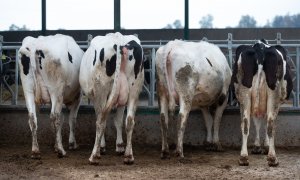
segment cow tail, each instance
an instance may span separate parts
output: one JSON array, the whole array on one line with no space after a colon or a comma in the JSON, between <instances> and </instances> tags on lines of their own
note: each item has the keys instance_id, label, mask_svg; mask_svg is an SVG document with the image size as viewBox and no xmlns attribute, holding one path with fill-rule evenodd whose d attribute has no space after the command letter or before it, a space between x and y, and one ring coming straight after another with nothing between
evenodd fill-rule
<instances>
[{"instance_id":1,"label":"cow tail","mask_svg":"<svg viewBox=\"0 0 300 180\"><path fill-rule=\"evenodd\" d=\"M105 110L110 110L116 101L118 97L119 93L119 91L118 82L120 78L119 77L121 64L121 60L122 56L120 50L120 45L117 45L116 52L116 68L114 76L114 81L112 86L112 90L106 104Z\"/></svg>"},{"instance_id":2,"label":"cow tail","mask_svg":"<svg viewBox=\"0 0 300 180\"><path fill-rule=\"evenodd\" d=\"M164 72L166 72L165 75L168 91L169 97L169 108L170 112L174 112L176 103L175 102L175 98L173 94L174 90L173 80L168 77L172 77L172 71L173 67L172 60L170 54L172 50L171 48L170 50L165 53L163 57L165 58L164 65ZM172 62L169 64L168 66L168 62Z\"/></svg>"},{"instance_id":3,"label":"cow tail","mask_svg":"<svg viewBox=\"0 0 300 180\"><path fill-rule=\"evenodd\" d=\"M262 65L258 65L257 81L256 81L254 86L255 88L254 92L255 91L256 91L255 94L254 112L257 112L259 108L260 98L260 92L259 92L261 88L260 88L262 81L261 83L262 79L262 75L263 67Z\"/></svg>"}]
</instances>

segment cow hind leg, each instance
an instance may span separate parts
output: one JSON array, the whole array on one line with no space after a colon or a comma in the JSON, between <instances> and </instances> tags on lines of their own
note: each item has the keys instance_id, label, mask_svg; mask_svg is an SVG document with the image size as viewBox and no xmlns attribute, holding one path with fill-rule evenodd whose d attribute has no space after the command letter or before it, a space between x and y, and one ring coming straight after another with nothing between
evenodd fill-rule
<instances>
[{"instance_id":1,"label":"cow hind leg","mask_svg":"<svg viewBox=\"0 0 300 180\"><path fill-rule=\"evenodd\" d=\"M103 136L101 138L100 145L97 151L97 154L101 153L99 154L104 155L106 154L106 147L105 134L103 134Z\"/></svg>"},{"instance_id":2,"label":"cow hind leg","mask_svg":"<svg viewBox=\"0 0 300 180\"><path fill-rule=\"evenodd\" d=\"M225 108L227 104L228 94L227 92L227 95L223 94L221 95L220 99L222 99L222 102L219 101L219 103L216 109L214 117L214 125L213 144L213 151L217 151L220 152L224 151L219 140L219 129L222 116Z\"/></svg>"},{"instance_id":3,"label":"cow hind leg","mask_svg":"<svg viewBox=\"0 0 300 180\"><path fill-rule=\"evenodd\" d=\"M57 110L51 112L50 117L50 118L54 125L55 135L55 144L56 150L58 154L56 155L60 158L66 156L66 152L63 147L62 142L61 131L64 120L64 118L61 113L61 104L57 104L55 109Z\"/></svg>"},{"instance_id":4,"label":"cow hind leg","mask_svg":"<svg viewBox=\"0 0 300 180\"><path fill-rule=\"evenodd\" d=\"M239 164L241 166L247 166L249 165L248 156L247 144L249 133L250 125L250 121L251 103L251 94L248 88L242 87L240 88L243 88L242 92L240 93L242 97L241 98L240 110L241 112L241 123L242 141L242 146L240 155Z\"/></svg>"},{"instance_id":5,"label":"cow hind leg","mask_svg":"<svg viewBox=\"0 0 300 180\"><path fill-rule=\"evenodd\" d=\"M177 141L176 154L177 156L182 158L184 157L183 152L183 138L186 126L187 120L191 107L191 101L193 96L193 92L192 94L180 95L180 107L178 120L177 129L178 138Z\"/></svg>"},{"instance_id":6,"label":"cow hind leg","mask_svg":"<svg viewBox=\"0 0 300 180\"><path fill-rule=\"evenodd\" d=\"M253 149L251 151L252 154L261 154L263 152L261 147L260 138L260 131L262 120L262 119L254 117L253 119L256 131L256 133L254 145Z\"/></svg>"},{"instance_id":7,"label":"cow hind leg","mask_svg":"<svg viewBox=\"0 0 300 180\"><path fill-rule=\"evenodd\" d=\"M273 118L269 116L267 120L267 135L269 139L269 148L267 160L268 161L268 165L274 167L278 166L279 164L278 158L276 156L274 141L275 131L275 118Z\"/></svg>"},{"instance_id":8,"label":"cow hind leg","mask_svg":"<svg viewBox=\"0 0 300 180\"><path fill-rule=\"evenodd\" d=\"M118 156L119 155L124 155L125 149L125 148L122 136L123 119L125 108L125 106L121 107L120 107L117 109L116 116L114 119L114 124L116 128L117 133L116 144L116 150L115 150Z\"/></svg>"},{"instance_id":9,"label":"cow hind leg","mask_svg":"<svg viewBox=\"0 0 300 180\"><path fill-rule=\"evenodd\" d=\"M92 165L97 165L99 164L99 160L101 155L100 154L100 141L101 139L104 135L104 133L106 125L106 112L104 113L99 110L98 111L97 102L95 105L96 108L95 108L97 116L96 125L96 132L95 143L93 148L92 153L89 159L89 163Z\"/></svg>"},{"instance_id":10,"label":"cow hind leg","mask_svg":"<svg viewBox=\"0 0 300 180\"><path fill-rule=\"evenodd\" d=\"M80 104L81 95L80 94L79 98L74 101L68 108L70 109L69 118L69 126L70 130L69 135L69 148L70 150L74 150L78 148L78 145L77 145L75 136L76 122L78 111Z\"/></svg>"},{"instance_id":11,"label":"cow hind leg","mask_svg":"<svg viewBox=\"0 0 300 180\"><path fill-rule=\"evenodd\" d=\"M213 143L212 142L212 132L213 120L208 108L209 107L203 107L205 108L201 108L202 113L205 123L207 133L206 138L206 139L203 143L205 150L210 151L212 150Z\"/></svg>"},{"instance_id":12,"label":"cow hind leg","mask_svg":"<svg viewBox=\"0 0 300 180\"><path fill-rule=\"evenodd\" d=\"M168 104L167 99L165 95L165 94L160 93L160 113L160 118L161 132L162 144L161 155L161 159L169 159L170 157L168 142Z\"/></svg>"}]
</instances>

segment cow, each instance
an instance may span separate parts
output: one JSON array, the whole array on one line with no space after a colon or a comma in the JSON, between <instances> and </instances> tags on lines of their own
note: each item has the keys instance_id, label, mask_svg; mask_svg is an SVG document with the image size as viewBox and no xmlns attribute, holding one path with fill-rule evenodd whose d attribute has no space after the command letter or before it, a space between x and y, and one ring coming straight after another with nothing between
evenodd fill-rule
<instances>
[{"instance_id":1,"label":"cow","mask_svg":"<svg viewBox=\"0 0 300 180\"><path fill-rule=\"evenodd\" d=\"M250 119L252 118L255 124L256 132L254 147L251 152L254 154L266 153L268 154L267 159L269 166L278 166L279 162L276 156L274 143L275 127L275 121L277 117L279 109L281 103L288 99L293 87L289 66L287 62L287 53L286 49L279 45L272 46L268 45L266 40L262 39L253 45L240 45L236 50L236 55L233 70L232 82L234 83L236 97L240 105L241 121L242 142L242 146L239 161L239 165L244 166L249 166L247 144L247 140L249 135ZM266 121L265 130L265 136L264 148L261 148L260 137L260 130L262 121Z\"/></svg>"},{"instance_id":2,"label":"cow","mask_svg":"<svg viewBox=\"0 0 300 180\"><path fill-rule=\"evenodd\" d=\"M81 62L80 75L80 84L83 91L92 101L97 118L96 123L96 136L93 150L89 159L89 163L95 165L99 164L100 152L100 140L103 137L106 125L106 120L108 115L113 108L117 108L117 113L119 117L114 118L118 133L116 145L116 151L122 151L121 147L118 146L123 143L122 138L122 123L124 108L127 104L127 114L125 122L125 128L127 136L127 142L124 157L124 164L133 164L134 160L132 148L132 133L135 122L135 114L137 106L137 102L144 82L143 55L143 50L140 44L140 40L136 36L130 35L123 35L118 32L115 33L110 33L104 36L97 36L92 39L90 46L85 53Z\"/></svg>"},{"instance_id":3,"label":"cow","mask_svg":"<svg viewBox=\"0 0 300 180\"><path fill-rule=\"evenodd\" d=\"M67 156L62 144L61 130L63 122L62 111L63 103L70 110L69 117L70 134L69 135L69 149L76 149L77 145L74 132L76 124L76 120L81 98L81 91L79 81L79 70L83 52L72 37L60 34L51 36L40 36L36 38L29 36L24 38L21 46L18 52L21 81L24 93L29 119L29 124L32 134L32 153L31 158L36 159L40 159L41 157L37 139L37 125L36 106L51 103L51 115L50 113L51 124L56 136L55 141L55 150L58 154L58 157L62 157Z\"/></svg>"},{"instance_id":4,"label":"cow","mask_svg":"<svg viewBox=\"0 0 300 180\"><path fill-rule=\"evenodd\" d=\"M168 126L169 118L173 119L176 105L179 105L179 113L177 127L177 146L175 151L177 156L184 157L183 152L183 137L189 113L191 109L201 109L204 118L207 131L206 141L203 143L211 150L222 151L222 147L219 141L219 128L222 115L227 103L228 95L228 90L230 83L232 72L224 55L217 46L204 41L196 42L187 42L179 40L174 40L161 47L157 50L156 57L157 83L157 89L159 97L160 115L162 142L161 159L170 158L169 148L167 140L168 134ZM209 111L215 107L214 119ZM212 127L214 132L212 133Z\"/></svg>"}]
</instances>

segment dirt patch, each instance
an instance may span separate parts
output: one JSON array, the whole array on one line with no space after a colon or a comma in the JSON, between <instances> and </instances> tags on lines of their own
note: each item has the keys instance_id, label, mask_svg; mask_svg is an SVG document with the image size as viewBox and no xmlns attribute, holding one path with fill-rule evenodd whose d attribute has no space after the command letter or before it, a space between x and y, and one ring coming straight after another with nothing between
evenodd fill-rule
<instances>
[{"instance_id":1,"label":"dirt patch","mask_svg":"<svg viewBox=\"0 0 300 180\"><path fill-rule=\"evenodd\" d=\"M68 158L58 159L51 146L41 145L42 160L32 160L30 157L31 146L11 145L1 145L0 146L0 179L300 179L300 148L277 149L278 156L280 163L279 167L273 168L268 167L265 155L249 155L250 166L246 167L238 166L239 150L227 150L221 153L204 151L202 147L184 147L185 159L177 158L172 152L170 160L160 160L160 146L137 146L133 147L135 159L135 163L129 166L123 164L123 157L115 154L113 145L107 148L107 153L101 157L100 165L94 166L88 164L88 159L92 150L92 146L80 146L80 149L75 151L68 151Z\"/></svg>"}]
</instances>

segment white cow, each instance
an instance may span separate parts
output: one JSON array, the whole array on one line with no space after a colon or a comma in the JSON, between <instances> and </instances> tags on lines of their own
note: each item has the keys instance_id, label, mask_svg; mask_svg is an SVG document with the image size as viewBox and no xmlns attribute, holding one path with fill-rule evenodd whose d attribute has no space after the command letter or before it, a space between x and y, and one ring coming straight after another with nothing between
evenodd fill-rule
<instances>
[{"instance_id":1,"label":"white cow","mask_svg":"<svg viewBox=\"0 0 300 180\"><path fill-rule=\"evenodd\" d=\"M133 128L135 123L134 119L138 98L144 81L143 58L143 51L140 44L140 40L136 37L132 35L125 36L119 33L111 33L104 36L98 36L93 39L90 46L85 53L82 60L80 71L80 84L84 92L93 102L97 118L96 123L96 135L94 147L91 155L88 161L92 164L98 164L100 156L100 139L103 137L106 125L106 119L112 108L118 108L115 123L117 130L116 151L119 152L123 151L121 144L123 143L122 136L122 123L124 108L127 104L127 115L125 125L126 125L127 141L124 162L126 164L132 164L134 160L131 141Z\"/></svg>"},{"instance_id":2,"label":"white cow","mask_svg":"<svg viewBox=\"0 0 300 180\"><path fill-rule=\"evenodd\" d=\"M268 153L267 161L269 166L277 166L279 162L276 156L274 143L275 127L275 122L279 109L281 103L288 99L293 87L289 66L286 61L287 57L287 52L281 45L272 46L268 45L265 40L256 42L253 46L245 45L239 46L236 51L236 60L234 66L232 79L234 84L236 97L240 104L241 118L242 146L239 162L241 166L249 166L247 144L249 134L250 122L250 118L253 119L256 129L255 147L252 151L253 154ZM260 131L261 123L265 120L267 121L265 129L265 152L261 149L260 138Z\"/></svg>"},{"instance_id":3,"label":"white cow","mask_svg":"<svg viewBox=\"0 0 300 180\"><path fill-rule=\"evenodd\" d=\"M77 148L74 131L75 127L77 114L81 98L81 92L79 82L79 70L83 52L72 37L64 35L58 34L54 36L39 36L38 38L28 37L24 38L22 45L19 51L19 63L21 79L27 107L29 115L29 125L32 132L32 158L39 159L40 157L40 153L37 138L37 128L36 105L46 104L51 102L51 112L50 117L56 135L55 142L55 151L57 151L59 157L64 157L66 153L62 145L61 130L63 122L63 118L61 112L64 103L70 110L69 119L70 132L69 139L69 148L73 149Z\"/></svg>"},{"instance_id":4,"label":"white cow","mask_svg":"<svg viewBox=\"0 0 300 180\"><path fill-rule=\"evenodd\" d=\"M227 103L228 92L231 76L231 70L224 55L218 47L212 44L205 42L186 42L178 40L174 40L159 48L156 54L157 84L157 88L159 96L160 114L162 137L162 148L161 159L169 158L169 149L167 140L167 136L169 116L168 112L171 112L170 116L172 119L175 108L175 104L179 104L180 107L177 127L178 131L176 154L181 157L184 157L183 152L183 137L187 120L189 113L192 108L201 109L203 114L207 130L206 145L212 146L213 150L222 150L221 144L219 142L219 127L222 114ZM209 111L212 105L217 107L213 119ZM212 127L215 129L212 137Z\"/></svg>"}]
</instances>

